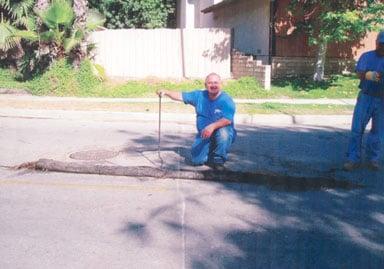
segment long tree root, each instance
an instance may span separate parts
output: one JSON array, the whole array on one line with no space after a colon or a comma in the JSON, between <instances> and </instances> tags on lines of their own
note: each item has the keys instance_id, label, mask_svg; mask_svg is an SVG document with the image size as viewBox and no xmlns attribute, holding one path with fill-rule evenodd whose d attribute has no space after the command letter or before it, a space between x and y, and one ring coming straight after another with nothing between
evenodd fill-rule
<instances>
[{"instance_id":1,"label":"long tree root","mask_svg":"<svg viewBox=\"0 0 384 269\"><path fill-rule=\"evenodd\" d=\"M121 176L163 178L213 181L247 183L265 186L276 190L293 191L304 191L324 189L333 189L337 188L346 189L352 189L364 187L362 185L349 181L336 179L332 177L298 177L283 175L260 171L256 172L247 172L226 170L224 171L208 170L204 171L182 170L172 170L160 169L155 167L145 166L122 166L116 165L112 166L106 165L100 165L89 163L63 162L50 159L41 159L36 162L30 162L25 165L21 165L17 168L25 168L46 171L64 172L71 173L91 174Z\"/></svg>"}]
</instances>

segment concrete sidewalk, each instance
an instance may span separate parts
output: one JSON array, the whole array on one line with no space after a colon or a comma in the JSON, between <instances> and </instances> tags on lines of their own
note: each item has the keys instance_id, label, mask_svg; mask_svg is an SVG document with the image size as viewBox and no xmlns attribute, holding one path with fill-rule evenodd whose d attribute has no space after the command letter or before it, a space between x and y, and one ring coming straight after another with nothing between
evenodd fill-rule
<instances>
[{"instance_id":1,"label":"concrete sidewalk","mask_svg":"<svg viewBox=\"0 0 384 269\"><path fill-rule=\"evenodd\" d=\"M29 95L0 94L0 116L5 117L21 117L61 119L63 118L114 121L123 120L154 121L158 121L158 113L146 113L123 111L113 108L113 104L146 103L159 103L159 98L94 98L33 96ZM302 115L280 114L258 114L250 115L237 113L234 121L238 124L258 125L257 124L279 125L286 124L304 124L325 126L331 124L349 125L351 121L351 115ZM249 104L272 103L290 104L355 105L356 99L235 99L236 104ZM195 115L192 113L166 113L162 112L162 121L189 122L195 122ZM167 99L161 100L165 103L171 103L175 101Z\"/></svg>"}]
</instances>

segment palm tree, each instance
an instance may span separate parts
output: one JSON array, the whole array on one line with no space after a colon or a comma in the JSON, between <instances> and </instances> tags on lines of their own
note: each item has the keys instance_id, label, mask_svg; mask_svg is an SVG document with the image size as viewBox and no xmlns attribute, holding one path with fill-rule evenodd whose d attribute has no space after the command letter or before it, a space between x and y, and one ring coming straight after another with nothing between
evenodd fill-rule
<instances>
[{"instance_id":1,"label":"palm tree","mask_svg":"<svg viewBox=\"0 0 384 269\"><path fill-rule=\"evenodd\" d=\"M85 32L86 25L87 21L88 1L86 0L73 0L73 8L75 15L75 20L74 27L80 30L81 31ZM87 36L85 36L84 40L80 43L76 50L73 51L73 62L74 66L79 66L80 62L87 56Z\"/></svg>"},{"instance_id":2,"label":"palm tree","mask_svg":"<svg viewBox=\"0 0 384 269\"><path fill-rule=\"evenodd\" d=\"M22 76L26 79L45 71L48 66L56 59L68 57L78 65L87 55L93 45L86 42L87 34L103 24L105 20L104 16L97 12L92 10L87 11L87 1L83 1L76 0L72 7L72 0L26 0L0 0L0 64L4 66L13 66L19 70Z\"/></svg>"},{"instance_id":3,"label":"palm tree","mask_svg":"<svg viewBox=\"0 0 384 269\"><path fill-rule=\"evenodd\" d=\"M16 0L12 1L8 0L0 0L0 60L6 60L9 64L13 64L24 55L24 50L21 41L23 37L33 38L35 36L33 32L35 28L35 21L31 15L34 2L34 0Z\"/></svg>"}]
</instances>

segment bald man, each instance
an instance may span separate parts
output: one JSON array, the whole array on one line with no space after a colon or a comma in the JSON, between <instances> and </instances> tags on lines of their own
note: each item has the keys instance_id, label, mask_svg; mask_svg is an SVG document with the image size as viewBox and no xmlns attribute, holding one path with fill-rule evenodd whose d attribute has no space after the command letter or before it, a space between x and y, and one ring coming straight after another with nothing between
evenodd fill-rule
<instances>
[{"instance_id":1,"label":"bald man","mask_svg":"<svg viewBox=\"0 0 384 269\"><path fill-rule=\"evenodd\" d=\"M164 90L157 91L157 95L164 95L174 100L183 102L194 106L197 115L196 120L197 134L191 150L191 160L194 165L201 165L206 164L217 170L224 170L224 164L227 159L227 155L230 148L236 137L236 132L234 125L235 104L230 96L222 90L222 82L220 76L215 73L210 73L205 80L205 89L190 91L192 92L175 92Z\"/></svg>"}]
</instances>

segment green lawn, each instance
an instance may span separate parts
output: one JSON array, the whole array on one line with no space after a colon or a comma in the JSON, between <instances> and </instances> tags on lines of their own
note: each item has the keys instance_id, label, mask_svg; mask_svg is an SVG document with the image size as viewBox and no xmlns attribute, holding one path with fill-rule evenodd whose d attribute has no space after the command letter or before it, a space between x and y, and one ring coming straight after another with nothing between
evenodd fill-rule
<instances>
[{"instance_id":1,"label":"green lawn","mask_svg":"<svg viewBox=\"0 0 384 269\"><path fill-rule=\"evenodd\" d=\"M70 100L66 99L62 100L58 100L52 99L48 100L36 99L32 100L16 99L9 101L6 99L0 99L0 107L6 108L7 107L15 109L40 109L43 105L45 109L58 110L100 111L136 112L145 113L158 113L160 103L156 102L135 103L129 102L101 102L87 101L87 99L79 101ZM320 115L333 114L331 115L351 114L353 110L353 106L349 105L332 105L304 104L300 105L292 104L284 104L269 102L265 103L259 104L244 104L240 103L236 105L236 112L240 114L277 114L296 115L311 114ZM186 105L180 102L162 102L162 111L166 113L194 113L194 109L192 106Z\"/></svg>"},{"instance_id":2,"label":"green lawn","mask_svg":"<svg viewBox=\"0 0 384 269\"><path fill-rule=\"evenodd\" d=\"M63 61L60 61L44 74L29 81L18 81L16 73L10 71L5 69L0 69L0 88L6 88L25 89L35 95L64 96L95 97L112 97L116 98L131 97L156 97L155 92L157 89L182 90L191 90L204 87L204 82L200 80L166 81L155 79L151 79L132 81L117 81L111 80L100 82L92 74L89 63L85 62L78 70L74 70L71 66ZM225 91L235 98L249 98L253 99L268 98L355 98L357 94L357 88L358 80L353 76L347 76L339 75L333 77L322 83L314 83L310 79L300 78L293 78L273 81L271 90L264 90L254 78L247 77L236 80L224 81L224 87Z\"/></svg>"}]
</instances>

